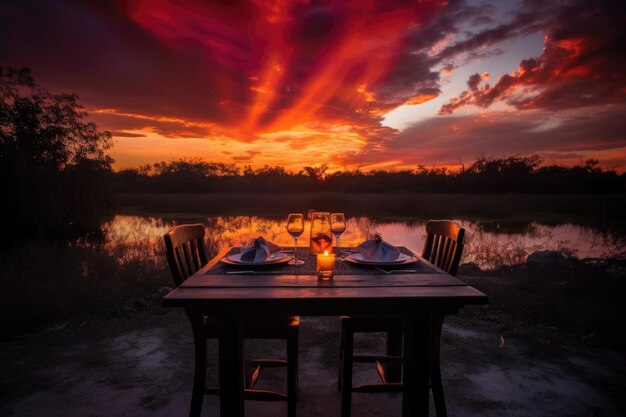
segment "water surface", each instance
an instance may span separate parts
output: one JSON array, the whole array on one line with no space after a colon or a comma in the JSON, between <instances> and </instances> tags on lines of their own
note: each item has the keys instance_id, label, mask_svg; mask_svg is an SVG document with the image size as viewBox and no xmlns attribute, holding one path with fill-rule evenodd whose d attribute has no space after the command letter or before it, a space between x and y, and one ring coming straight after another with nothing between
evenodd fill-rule
<instances>
[{"instance_id":1,"label":"water surface","mask_svg":"<svg viewBox=\"0 0 626 417\"><path fill-rule=\"evenodd\" d=\"M618 231L607 231L595 226L569 223L550 224L532 220L509 222L455 218L456 222L466 229L466 244L461 263L473 262L483 269L491 269L524 262L530 253L541 250L557 250L579 258L596 258L623 255L626 244L626 236ZM295 244L287 232L285 219L281 217L261 216L203 216L173 219L166 216L140 216L119 214L104 225L107 249L119 254L118 262L125 262L140 257L163 257L162 235L174 225L186 223L202 223L206 228L208 247L213 253L227 246L240 246L249 244L257 237L261 236L279 245L288 246ZM369 217L348 217L346 232L340 238L341 246L355 246L379 233L389 243L399 246L405 246L419 254L424 244L426 219L404 218L385 219ZM299 240L299 246L307 246L309 241L309 229L305 226L305 232Z\"/></svg>"}]
</instances>

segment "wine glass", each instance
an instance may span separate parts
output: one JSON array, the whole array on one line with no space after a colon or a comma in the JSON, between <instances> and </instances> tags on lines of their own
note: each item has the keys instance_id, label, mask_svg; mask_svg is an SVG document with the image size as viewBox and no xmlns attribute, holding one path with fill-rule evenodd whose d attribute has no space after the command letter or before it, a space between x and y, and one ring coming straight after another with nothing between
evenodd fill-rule
<instances>
[{"instance_id":1,"label":"wine glass","mask_svg":"<svg viewBox=\"0 0 626 417\"><path fill-rule=\"evenodd\" d=\"M320 254L332 250L332 235L330 217L330 212L313 212L311 216L311 230L310 243L309 245L311 254Z\"/></svg>"},{"instance_id":2,"label":"wine glass","mask_svg":"<svg viewBox=\"0 0 626 417\"><path fill-rule=\"evenodd\" d=\"M294 241L294 254L295 258L287 263L290 265L301 265L305 263L297 258L297 243L298 239L302 234L304 230L304 218L302 214L298 213L289 213L287 220L287 225L286 227L289 234L293 237Z\"/></svg>"},{"instance_id":3,"label":"wine glass","mask_svg":"<svg viewBox=\"0 0 626 417\"><path fill-rule=\"evenodd\" d=\"M345 232L346 228L346 222L344 213L331 213L331 230L336 239L337 254L341 256L340 250L339 240L340 236Z\"/></svg>"}]
</instances>

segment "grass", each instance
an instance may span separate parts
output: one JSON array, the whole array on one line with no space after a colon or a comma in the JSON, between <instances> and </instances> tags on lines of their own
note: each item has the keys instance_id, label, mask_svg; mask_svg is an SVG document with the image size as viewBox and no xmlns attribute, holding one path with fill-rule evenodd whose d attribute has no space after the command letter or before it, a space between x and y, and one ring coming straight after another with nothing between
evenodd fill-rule
<instances>
[{"instance_id":1,"label":"grass","mask_svg":"<svg viewBox=\"0 0 626 417\"><path fill-rule=\"evenodd\" d=\"M626 353L626 324L622 317L623 296L626 292L626 265L614 259L598 263L582 262L572 258L568 264L558 268L548 266L530 269L522 264L503 267L497 270L481 273L466 271L473 276L464 276L463 266L459 272L460 278L489 295L489 309L500 312L517 321L534 326L540 324L559 328L575 334L590 342L593 341L608 345Z\"/></svg>"},{"instance_id":2,"label":"grass","mask_svg":"<svg viewBox=\"0 0 626 417\"><path fill-rule=\"evenodd\" d=\"M59 320L63 320L77 313L120 307L134 297L141 297L155 292L162 286L172 286L172 280L163 253L154 253L154 246L139 242L108 247L101 245L63 245L44 242L32 242L13 249L13 252L0 254L3 270L0 280L2 291L0 295L0 339L4 340L39 329ZM165 251L162 245L157 245L157 252Z\"/></svg>"}]
</instances>

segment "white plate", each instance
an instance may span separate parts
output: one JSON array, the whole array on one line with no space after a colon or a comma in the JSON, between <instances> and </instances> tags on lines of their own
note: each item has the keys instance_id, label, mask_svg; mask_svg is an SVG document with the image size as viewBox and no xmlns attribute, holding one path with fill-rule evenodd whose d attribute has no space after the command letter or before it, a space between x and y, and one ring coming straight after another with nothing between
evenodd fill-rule
<instances>
[{"instance_id":1,"label":"white plate","mask_svg":"<svg viewBox=\"0 0 626 417\"><path fill-rule=\"evenodd\" d=\"M374 265L386 265L407 264L416 262L418 259L412 256L400 253L397 259L390 261L377 261L365 259L361 253L355 253L345 258L347 261L355 263Z\"/></svg>"},{"instance_id":2,"label":"white plate","mask_svg":"<svg viewBox=\"0 0 626 417\"><path fill-rule=\"evenodd\" d=\"M263 261L259 262L250 261L246 261L241 259L242 253L238 253L221 259L223 263L231 264L250 265L261 265L278 264L282 263L287 262L292 258L285 253L279 252L275 253L271 254Z\"/></svg>"}]
</instances>

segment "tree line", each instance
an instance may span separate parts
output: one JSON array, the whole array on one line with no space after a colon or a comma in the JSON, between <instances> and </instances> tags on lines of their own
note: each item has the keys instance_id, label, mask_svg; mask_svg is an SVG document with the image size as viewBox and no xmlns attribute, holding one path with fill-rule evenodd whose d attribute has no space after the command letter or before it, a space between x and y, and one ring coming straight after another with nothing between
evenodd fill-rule
<instances>
[{"instance_id":1,"label":"tree line","mask_svg":"<svg viewBox=\"0 0 626 417\"><path fill-rule=\"evenodd\" d=\"M254 169L250 166L240 168L233 164L217 162L207 162L200 159L182 159L144 165L134 169L125 169L112 174L113 190L117 192L154 192L158 193L195 192L270 192L274 193L309 192L345 192L350 193L407 192L462 193L619 193L626 191L626 176L613 170L605 170L598 167L599 161L591 159L573 167L545 166L538 155L526 156L510 156L501 158L480 156L470 166L459 171L454 171L443 168L428 168L420 164L414 170L386 171L378 170L365 172L357 169L328 172L328 165L306 166L296 172L291 172L280 166L266 166Z\"/></svg>"}]
</instances>

